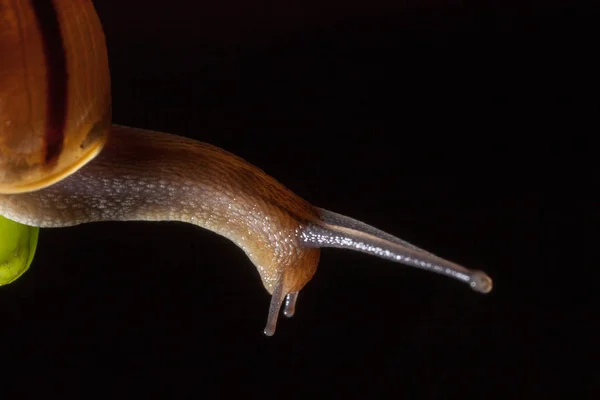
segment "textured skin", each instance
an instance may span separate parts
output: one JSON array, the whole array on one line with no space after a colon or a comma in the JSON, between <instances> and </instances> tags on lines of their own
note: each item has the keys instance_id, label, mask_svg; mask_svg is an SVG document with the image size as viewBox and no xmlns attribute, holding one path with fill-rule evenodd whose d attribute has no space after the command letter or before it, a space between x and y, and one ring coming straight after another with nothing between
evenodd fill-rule
<instances>
[{"instance_id":1,"label":"textured skin","mask_svg":"<svg viewBox=\"0 0 600 400\"><path fill-rule=\"evenodd\" d=\"M47 186L78 169L91 159L102 149L110 128L110 78L105 40L99 19L90 0L64 1L55 0L44 8L53 7L56 15L39 16L29 0L0 0L0 193L18 193ZM66 82L58 82L52 71L62 52L66 71ZM47 45L49 38L42 33L44 24L40 23L41 16L46 23L58 28L50 52ZM56 158L48 159L49 140L51 136L63 138L54 147L59 151ZM52 88L59 98L52 99ZM64 102L64 107L55 107L57 103ZM58 21L47 21L55 17Z\"/></svg>"},{"instance_id":2,"label":"textured skin","mask_svg":"<svg viewBox=\"0 0 600 400\"><path fill-rule=\"evenodd\" d=\"M118 126L113 126L111 137L102 153L76 173L47 188L29 193L0 195L0 214L21 223L42 227L62 227L97 221L129 221L133 220L156 221L179 221L191 223L210 230L228 238L242 248L256 266L267 291L272 294L278 278L283 275L283 290L285 294L298 291L313 277L319 258L319 249L299 247L299 233L306 224L317 219L316 209L259 169L236 156L214 146L174 135Z\"/></svg>"}]
</instances>

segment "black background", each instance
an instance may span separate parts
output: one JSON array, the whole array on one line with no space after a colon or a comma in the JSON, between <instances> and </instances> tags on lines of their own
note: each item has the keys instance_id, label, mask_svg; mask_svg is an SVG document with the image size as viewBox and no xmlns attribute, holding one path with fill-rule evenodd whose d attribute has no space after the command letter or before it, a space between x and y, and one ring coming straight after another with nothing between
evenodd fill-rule
<instances>
[{"instance_id":1,"label":"black background","mask_svg":"<svg viewBox=\"0 0 600 400\"><path fill-rule=\"evenodd\" d=\"M38 254L30 270L16 282L0 289L1 362L6 368L0 387L16 384L15 397L54 393L58 389L85 399L92 393L108 391L111 397L156 395L172 398L233 395L265 398L378 397L383 393L392 398L598 398L597 284L592 275L599 265L590 259L598 241L598 168L594 152L579 152L598 131L585 121L597 114L597 96L593 86L598 48L593 37L598 14L594 8L546 2L385 1L381 0L276 2L230 0L218 2L95 1L107 38L112 75L113 122L185 135L223 147L257 165L311 203L361 220L466 266L486 271L494 280L494 291L484 296L453 280L349 251L324 249L317 274L300 295L296 317L280 319L275 337L262 336L270 300L248 258L229 241L197 227L174 223L100 223L41 232Z\"/></svg>"}]
</instances>

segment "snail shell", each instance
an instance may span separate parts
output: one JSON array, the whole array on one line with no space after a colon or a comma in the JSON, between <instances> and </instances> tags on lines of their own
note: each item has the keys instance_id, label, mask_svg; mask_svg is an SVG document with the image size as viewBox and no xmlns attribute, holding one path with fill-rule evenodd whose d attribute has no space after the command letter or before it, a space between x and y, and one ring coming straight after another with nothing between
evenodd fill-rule
<instances>
[{"instance_id":1,"label":"snail shell","mask_svg":"<svg viewBox=\"0 0 600 400\"><path fill-rule=\"evenodd\" d=\"M0 64L0 193L20 193L47 187L76 171L96 156L105 145L111 122L111 98L109 66L103 31L98 17L90 0L66 1L24 1L0 0L0 53L2 57Z\"/></svg>"}]
</instances>

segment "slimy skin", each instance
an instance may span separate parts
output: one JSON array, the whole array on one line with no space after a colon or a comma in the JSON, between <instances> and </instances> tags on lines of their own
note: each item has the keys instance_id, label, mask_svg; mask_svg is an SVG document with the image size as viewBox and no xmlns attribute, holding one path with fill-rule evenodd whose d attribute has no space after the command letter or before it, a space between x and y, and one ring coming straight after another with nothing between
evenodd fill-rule
<instances>
[{"instance_id":1,"label":"slimy skin","mask_svg":"<svg viewBox=\"0 0 600 400\"><path fill-rule=\"evenodd\" d=\"M97 221L178 221L191 223L210 230L231 240L243 249L258 270L266 290L272 295L279 288L278 307L285 295L299 291L314 275L319 259L320 249L300 246L300 233L304 226L318 218L316 209L259 169L234 155L214 146L174 135L114 125L110 138L102 153L76 173L49 187L28 193L0 195L0 214L23 224L47 228L72 226Z\"/></svg>"},{"instance_id":2,"label":"slimy skin","mask_svg":"<svg viewBox=\"0 0 600 400\"><path fill-rule=\"evenodd\" d=\"M231 153L211 145L171 134L113 125L110 138L102 153L76 173L49 187L29 193L0 195L0 214L23 224L47 228L65 227L100 221L177 221L191 223L226 237L242 248L257 269L265 288L273 297L265 334L273 335L282 302L287 298L284 315L293 315L298 292L308 283L316 271L321 247L335 247L355 250L449 276L467 283L476 291L487 293L491 288L491 280L482 272L470 270L438 257L366 224L311 205L258 168Z\"/></svg>"}]
</instances>

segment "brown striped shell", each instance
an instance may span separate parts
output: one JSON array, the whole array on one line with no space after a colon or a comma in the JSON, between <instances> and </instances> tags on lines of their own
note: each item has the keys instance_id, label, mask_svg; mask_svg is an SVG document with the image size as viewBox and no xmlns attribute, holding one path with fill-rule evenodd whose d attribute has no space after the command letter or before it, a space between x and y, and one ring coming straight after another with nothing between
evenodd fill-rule
<instances>
[{"instance_id":1,"label":"brown striped shell","mask_svg":"<svg viewBox=\"0 0 600 400\"><path fill-rule=\"evenodd\" d=\"M111 100L109 67L104 35L99 19L90 0L0 0L0 193L19 193L44 188L75 172L98 154L106 142L111 122Z\"/></svg>"}]
</instances>

